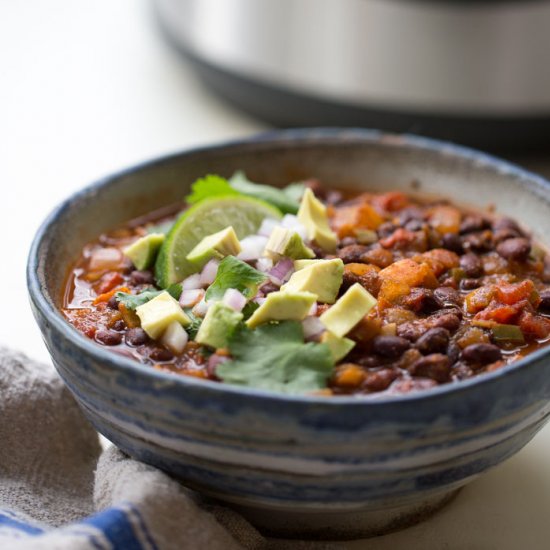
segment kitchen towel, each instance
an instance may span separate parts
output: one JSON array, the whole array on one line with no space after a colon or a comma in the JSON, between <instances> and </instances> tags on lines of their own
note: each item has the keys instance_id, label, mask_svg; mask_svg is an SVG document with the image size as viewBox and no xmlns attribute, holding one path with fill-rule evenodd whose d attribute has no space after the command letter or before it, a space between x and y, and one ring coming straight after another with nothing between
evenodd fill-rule
<instances>
[{"instance_id":1,"label":"kitchen towel","mask_svg":"<svg viewBox=\"0 0 550 550\"><path fill-rule=\"evenodd\" d=\"M190 491L157 469L129 458L113 446L103 450L96 434L51 366L38 363L0 346L0 549L19 550L69 550L144 550L197 549L220 550L327 549L340 547L332 544L266 539L238 514L225 507L204 503L197 494Z\"/></svg>"}]
</instances>

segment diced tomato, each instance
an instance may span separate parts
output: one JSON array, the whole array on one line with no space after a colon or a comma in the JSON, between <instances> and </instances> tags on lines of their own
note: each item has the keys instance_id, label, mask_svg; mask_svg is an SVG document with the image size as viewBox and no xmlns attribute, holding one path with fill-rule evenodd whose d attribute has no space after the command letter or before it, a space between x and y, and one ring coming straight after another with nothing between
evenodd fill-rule
<instances>
[{"instance_id":1,"label":"diced tomato","mask_svg":"<svg viewBox=\"0 0 550 550\"><path fill-rule=\"evenodd\" d=\"M521 316L519 321L519 325L525 337L529 339L547 339L550 335L550 319L548 319L539 315L535 315L528 311L524 311Z\"/></svg>"},{"instance_id":2,"label":"diced tomato","mask_svg":"<svg viewBox=\"0 0 550 550\"><path fill-rule=\"evenodd\" d=\"M408 206L409 202L408 197L404 194L400 192L394 191L396 192L389 192L373 197L372 202L374 206L378 209L383 211L390 212L400 210Z\"/></svg>"},{"instance_id":3,"label":"diced tomato","mask_svg":"<svg viewBox=\"0 0 550 550\"><path fill-rule=\"evenodd\" d=\"M416 235L412 232L403 228L397 228L389 237L379 240L380 244L385 248L407 248L411 243L415 241Z\"/></svg>"},{"instance_id":4,"label":"diced tomato","mask_svg":"<svg viewBox=\"0 0 550 550\"><path fill-rule=\"evenodd\" d=\"M496 286L496 299L505 304L512 305L522 300L528 300L532 303L534 307L537 307L540 302L540 298L537 291L535 289L534 284L531 280L527 279L521 282L512 284L500 284Z\"/></svg>"},{"instance_id":5,"label":"diced tomato","mask_svg":"<svg viewBox=\"0 0 550 550\"><path fill-rule=\"evenodd\" d=\"M501 303L493 299L488 307L479 312L475 315L474 320L489 320L494 321L500 324L516 324L520 315L526 308L530 308L530 304L527 300L523 300L512 305L501 304Z\"/></svg>"},{"instance_id":6,"label":"diced tomato","mask_svg":"<svg viewBox=\"0 0 550 550\"><path fill-rule=\"evenodd\" d=\"M98 294L102 294L106 293L110 291L114 288L119 285L124 281L124 278L119 272L113 271L107 273L101 277L101 279L97 289Z\"/></svg>"}]
</instances>

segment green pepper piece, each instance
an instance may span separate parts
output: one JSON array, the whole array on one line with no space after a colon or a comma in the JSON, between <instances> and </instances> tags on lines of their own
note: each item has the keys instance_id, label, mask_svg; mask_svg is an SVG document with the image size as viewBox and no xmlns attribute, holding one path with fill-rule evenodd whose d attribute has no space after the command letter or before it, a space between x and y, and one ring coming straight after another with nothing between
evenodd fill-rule
<instances>
[{"instance_id":1,"label":"green pepper piece","mask_svg":"<svg viewBox=\"0 0 550 550\"><path fill-rule=\"evenodd\" d=\"M458 283L467 276L463 268L453 268L449 271L451 276L455 281L457 283Z\"/></svg>"},{"instance_id":2,"label":"green pepper piece","mask_svg":"<svg viewBox=\"0 0 550 550\"><path fill-rule=\"evenodd\" d=\"M497 342L521 344L525 342L523 333L519 327L515 325L503 324L497 324L491 328L493 339Z\"/></svg>"}]
</instances>

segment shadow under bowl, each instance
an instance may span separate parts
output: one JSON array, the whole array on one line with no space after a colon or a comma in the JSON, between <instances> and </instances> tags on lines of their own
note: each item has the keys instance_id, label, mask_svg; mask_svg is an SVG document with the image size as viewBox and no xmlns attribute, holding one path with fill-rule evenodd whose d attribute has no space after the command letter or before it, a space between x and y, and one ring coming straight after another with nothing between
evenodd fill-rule
<instances>
[{"instance_id":1,"label":"shadow under bowl","mask_svg":"<svg viewBox=\"0 0 550 550\"><path fill-rule=\"evenodd\" d=\"M85 243L107 230L157 208L182 200L194 179L210 172L228 176L243 169L253 180L276 184L314 176L336 187L370 190L394 189L440 195L457 202L481 207L492 203L499 212L514 216L543 241L550 232L550 185L545 180L502 161L471 150L418 137L388 135L361 129L314 129L276 132L248 140L183 152L115 174L72 196L52 213L37 234L29 256L28 279L32 307L57 370L96 429L131 456L158 467L181 479L186 485L236 507L264 531L285 536L344 538L381 534L421 519L450 499L460 487L521 449L546 422L550 409L550 349L538 351L516 363L477 378L413 394L378 398L290 396L225 385L154 370L103 348L78 333L59 313L67 273Z\"/></svg>"}]
</instances>

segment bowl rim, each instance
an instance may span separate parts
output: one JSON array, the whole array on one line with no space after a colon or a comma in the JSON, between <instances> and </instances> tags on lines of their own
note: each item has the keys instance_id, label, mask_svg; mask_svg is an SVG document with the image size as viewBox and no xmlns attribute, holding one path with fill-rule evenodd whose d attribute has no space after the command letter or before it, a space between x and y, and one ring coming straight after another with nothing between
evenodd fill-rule
<instances>
[{"instance_id":1,"label":"bowl rim","mask_svg":"<svg viewBox=\"0 0 550 550\"><path fill-rule=\"evenodd\" d=\"M191 157L197 154L260 148L269 149L270 145L296 144L325 145L337 145L345 143L369 144L407 148L414 151L435 153L475 164L476 168L488 168L500 175L516 178L543 194L550 194L550 181L538 175L500 158L471 148L445 141L409 134L394 134L366 128L317 127L280 130L272 130L240 139L227 140L208 145L188 148L150 159L110 174L91 183L69 196L55 207L41 224L34 237L28 255L26 275L30 300L40 314L67 340L82 352L89 354L101 362L112 364L115 368L150 379L152 384L159 381L210 394L214 397L226 395L241 398L259 398L277 403L289 403L332 407L336 406L377 407L437 399L451 395L455 396L511 376L519 370L523 370L550 355L550 346L537 350L521 359L492 372L464 380L404 394L378 394L339 396L326 396L311 394L288 394L216 382L155 369L106 349L81 334L64 318L59 310L45 298L38 275L42 244L47 243L49 230L63 213L74 206L83 198L125 176L185 157Z\"/></svg>"}]
</instances>

